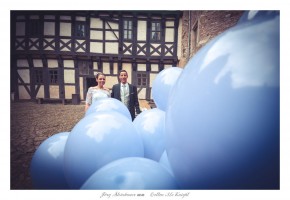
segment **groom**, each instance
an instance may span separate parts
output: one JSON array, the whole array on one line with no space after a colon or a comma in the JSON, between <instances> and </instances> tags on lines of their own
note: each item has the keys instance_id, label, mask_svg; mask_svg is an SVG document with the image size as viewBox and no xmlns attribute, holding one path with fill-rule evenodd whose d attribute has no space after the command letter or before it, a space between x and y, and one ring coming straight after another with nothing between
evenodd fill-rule
<instances>
[{"instance_id":1,"label":"groom","mask_svg":"<svg viewBox=\"0 0 290 200\"><path fill-rule=\"evenodd\" d=\"M140 110L136 86L132 85L127 82L128 76L128 74L126 70L120 70L119 74L119 78L120 82L119 83L114 85L112 89L111 97L114 98L115 98L121 101L126 105L129 110L133 121L135 117L135 109L137 114L138 114L141 112Z\"/></svg>"}]
</instances>

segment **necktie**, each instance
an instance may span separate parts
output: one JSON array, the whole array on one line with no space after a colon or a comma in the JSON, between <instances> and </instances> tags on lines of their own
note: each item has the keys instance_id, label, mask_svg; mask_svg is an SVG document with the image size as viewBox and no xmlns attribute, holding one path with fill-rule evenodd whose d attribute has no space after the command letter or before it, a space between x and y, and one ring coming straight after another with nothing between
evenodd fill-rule
<instances>
[{"instance_id":1,"label":"necktie","mask_svg":"<svg viewBox=\"0 0 290 200\"><path fill-rule=\"evenodd\" d=\"M127 88L125 84L122 84L122 92L121 90L122 94L122 101L127 107L128 105L128 100L126 96L127 92L126 90Z\"/></svg>"}]
</instances>

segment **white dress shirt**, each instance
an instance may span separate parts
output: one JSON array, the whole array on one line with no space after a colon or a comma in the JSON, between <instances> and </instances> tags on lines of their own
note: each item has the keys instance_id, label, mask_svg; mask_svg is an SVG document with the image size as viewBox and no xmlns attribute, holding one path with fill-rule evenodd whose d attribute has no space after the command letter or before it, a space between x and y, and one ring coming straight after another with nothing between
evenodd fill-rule
<instances>
[{"instance_id":1,"label":"white dress shirt","mask_svg":"<svg viewBox=\"0 0 290 200\"><path fill-rule=\"evenodd\" d=\"M129 87L128 83L124 84L121 83L120 94L121 92L121 100L128 108L129 94Z\"/></svg>"}]
</instances>

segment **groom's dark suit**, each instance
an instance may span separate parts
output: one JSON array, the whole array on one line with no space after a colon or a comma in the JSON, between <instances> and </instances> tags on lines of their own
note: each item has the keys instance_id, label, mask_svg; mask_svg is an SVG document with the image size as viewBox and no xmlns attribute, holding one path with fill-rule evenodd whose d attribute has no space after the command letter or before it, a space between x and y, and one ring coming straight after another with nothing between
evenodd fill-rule
<instances>
[{"instance_id":1,"label":"groom's dark suit","mask_svg":"<svg viewBox=\"0 0 290 200\"><path fill-rule=\"evenodd\" d=\"M128 104L128 108L131 114L132 120L134 120L135 116L135 108L138 115L141 111L140 110L138 98L137 90L136 86L129 84L128 83L129 87L129 93ZM121 85L120 82L119 84L115 84L112 89L111 97L114 98L115 98L121 101L120 89Z\"/></svg>"}]
</instances>

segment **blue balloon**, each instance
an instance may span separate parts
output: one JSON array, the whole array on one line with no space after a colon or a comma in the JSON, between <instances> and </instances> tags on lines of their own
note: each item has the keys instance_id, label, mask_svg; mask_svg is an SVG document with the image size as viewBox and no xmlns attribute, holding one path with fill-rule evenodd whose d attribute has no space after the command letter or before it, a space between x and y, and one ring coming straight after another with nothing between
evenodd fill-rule
<instances>
[{"instance_id":1,"label":"blue balloon","mask_svg":"<svg viewBox=\"0 0 290 200\"><path fill-rule=\"evenodd\" d=\"M231 28L211 41L194 56L185 67L174 88L169 100L169 104L166 114L166 149L171 166L175 176L182 189L279 189L279 125L280 117L279 104L280 98L279 73L280 69L279 56L279 14L278 16L255 23L248 22Z\"/></svg>"},{"instance_id":2,"label":"blue balloon","mask_svg":"<svg viewBox=\"0 0 290 200\"><path fill-rule=\"evenodd\" d=\"M144 157L144 149L141 137L134 128L132 121L120 113L113 111L107 111L105 112L99 112L95 114L89 115L80 120L74 127L69 135L65 149L64 165L65 171L65 176L70 187L74 189L79 189L84 182L97 170L108 163L120 158L137 156Z\"/></svg>"},{"instance_id":3,"label":"blue balloon","mask_svg":"<svg viewBox=\"0 0 290 200\"><path fill-rule=\"evenodd\" d=\"M34 154L31 161L30 166L30 174L32 181L33 187L36 189L70 189L66 181L64 174L63 166L64 152L65 145L69 134L69 132L61 132L50 137L43 141L38 148Z\"/></svg>"},{"instance_id":4,"label":"blue balloon","mask_svg":"<svg viewBox=\"0 0 290 200\"><path fill-rule=\"evenodd\" d=\"M170 95L172 88L179 77L183 69L178 67L171 67L163 70L157 75L153 82L152 87L152 97L157 107L158 108L164 111L166 111L168 102L168 99Z\"/></svg>"},{"instance_id":5,"label":"blue balloon","mask_svg":"<svg viewBox=\"0 0 290 200\"><path fill-rule=\"evenodd\" d=\"M259 22L267 20L278 17L279 16L279 12L277 9L276 11L274 10L264 11L266 10L261 11L257 10L248 10L250 11L245 11L243 15L241 17L237 23L237 25L239 25L245 23L261 23Z\"/></svg>"},{"instance_id":6,"label":"blue balloon","mask_svg":"<svg viewBox=\"0 0 290 200\"><path fill-rule=\"evenodd\" d=\"M139 134L141 135L143 143L144 149L144 157L147 158L157 161L159 161L162 154L165 149L165 112L157 108L156 108L144 111L141 113L134 119L133 124Z\"/></svg>"},{"instance_id":7,"label":"blue balloon","mask_svg":"<svg viewBox=\"0 0 290 200\"><path fill-rule=\"evenodd\" d=\"M90 114L99 112L104 111L115 111L120 113L127 117L132 121L132 118L130 113L127 107L120 101L114 98L102 98L104 99L100 99L92 103L91 105L86 112L85 115L86 116L90 115Z\"/></svg>"},{"instance_id":8,"label":"blue balloon","mask_svg":"<svg viewBox=\"0 0 290 200\"><path fill-rule=\"evenodd\" d=\"M91 189L120 190L160 190L179 189L176 182L172 175L170 175L168 171L157 162L146 158L134 157L129 157L114 161L106 165L94 173L84 184L81 189L87 190Z\"/></svg>"},{"instance_id":9,"label":"blue balloon","mask_svg":"<svg viewBox=\"0 0 290 200\"><path fill-rule=\"evenodd\" d=\"M174 178L174 172L173 174L172 168L169 162L166 150L165 150L162 155L159 161L160 164L167 169L167 170Z\"/></svg>"}]
</instances>

